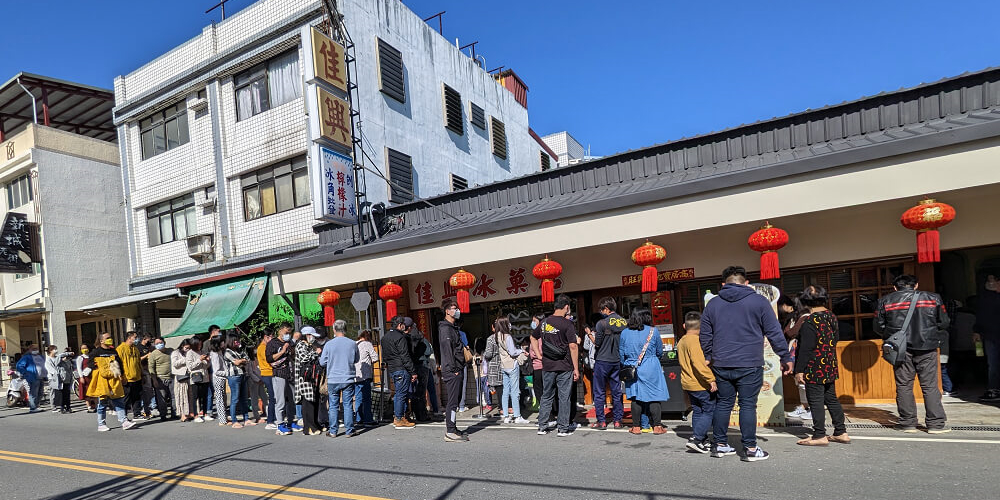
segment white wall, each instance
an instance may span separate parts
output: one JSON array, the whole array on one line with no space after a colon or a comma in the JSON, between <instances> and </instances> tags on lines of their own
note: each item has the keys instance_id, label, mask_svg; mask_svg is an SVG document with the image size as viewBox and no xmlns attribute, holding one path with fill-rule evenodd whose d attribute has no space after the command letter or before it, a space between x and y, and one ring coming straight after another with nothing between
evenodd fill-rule
<instances>
[{"instance_id":1,"label":"white wall","mask_svg":"<svg viewBox=\"0 0 1000 500\"><path fill-rule=\"evenodd\" d=\"M450 191L450 174L462 175L472 186L539 171L541 146L529 136L527 110L514 101L514 96L397 0L350 0L339 3L355 45L356 80L367 148L375 166L385 172L385 147L395 149L413 157L415 191L420 197L428 197ZM277 254L318 245L312 207L305 207L244 222L240 175L307 152L304 102L300 98L240 122L236 120L235 92L231 75L239 68L218 68L221 141L212 141L212 106L197 114L189 109L190 143L143 161L137 120L127 124L126 155L128 162L137 269L137 277L167 276L173 272L195 268L183 241L149 247L145 214L148 206L194 191L196 205L205 200L204 188L212 186L226 194L231 259ZM319 7L320 2L305 0L260 0L217 25L206 27L202 34L127 75L115 79L116 104L123 106L216 56L239 47L263 33ZM407 103L399 103L378 91L376 36L403 52ZM442 84L447 84L462 94L465 131L460 137L444 128ZM489 116L495 116L505 124L509 157L503 161L491 154ZM217 260L222 256L217 213L199 209L198 233L215 233ZM375 174L367 175L368 201L387 202L389 189ZM187 83L165 99L186 99L190 106L196 92L211 82ZM469 100L485 109L488 129L473 128L468 118ZM216 186L215 150L221 151L225 185ZM140 119L160 106L154 103L134 117Z\"/></svg>"}]
</instances>

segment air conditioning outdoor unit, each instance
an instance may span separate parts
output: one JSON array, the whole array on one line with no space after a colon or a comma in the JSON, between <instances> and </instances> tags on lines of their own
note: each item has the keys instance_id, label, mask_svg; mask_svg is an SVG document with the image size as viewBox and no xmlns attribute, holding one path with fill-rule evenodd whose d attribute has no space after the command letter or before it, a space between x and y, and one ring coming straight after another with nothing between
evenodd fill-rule
<instances>
[{"instance_id":1,"label":"air conditioning outdoor unit","mask_svg":"<svg viewBox=\"0 0 1000 500\"><path fill-rule=\"evenodd\" d=\"M213 234L203 234L190 236L186 238L189 257L203 264L214 260L214 242Z\"/></svg>"}]
</instances>

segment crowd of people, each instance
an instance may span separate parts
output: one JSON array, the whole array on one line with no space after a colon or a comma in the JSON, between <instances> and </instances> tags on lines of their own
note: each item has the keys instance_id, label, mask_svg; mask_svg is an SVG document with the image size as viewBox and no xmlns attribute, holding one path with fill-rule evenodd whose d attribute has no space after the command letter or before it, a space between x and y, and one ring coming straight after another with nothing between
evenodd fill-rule
<instances>
[{"instance_id":1,"label":"crowd of people","mask_svg":"<svg viewBox=\"0 0 1000 500\"><path fill-rule=\"evenodd\" d=\"M256 345L243 345L241 336L210 326L207 338L191 337L171 351L162 338L132 332L116 347L110 334L101 334L93 351L82 345L80 355L50 345L43 357L33 345L16 365L29 387L30 411L35 412L42 382L48 380L54 411L67 414L74 380L89 412L97 413L98 431L109 431L105 413L112 408L124 430L151 418L154 409L161 420L202 423L210 421L236 429L260 425L282 436L294 434L355 437L361 428L376 425L371 401L375 368L380 366L393 390L393 428L405 430L444 414L446 442L469 441L468 432L457 428L458 414L467 410L464 403L469 367L473 372L481 407L496 406L503 423L537 425L539 435L571 436L575 430L575 384L583 374L581 358L590 370L595 414L591 429L626 428L623 394L630 403L629 434L666 434L661 418L661 402L685 395L690 404L692 433L686 448L720 458L738 453L727 438L730 417L738 401L742 461L766 460L769 455L757 444L757 399L763 383L765 341L780 359L783 374L794 377L802 405L789 415L811 419L814 432L797 442L807 447L850 442L835 384L840 372L837 357L838 321L827 307L830 300L822 286L810 285L797 297L779 299L777 316L773 304L747 283L746 270L731 266L722 273L723 286L701 313L691 311L684 316L684 333L677 345L684 394L670 394L660 362L665 346L647 308L633 307L626 319L617 313L613 297L598 300L599 319L579 335L569 296L556 296L551 314L533 317L531 336L523 343L514 338L508 318L494 319L482 352L473 352L461 327L461 311L455 299L445 299L440 307L444 317L437 326L438 351L408 316L391 317L377 353L369 331L360 332L356 341L346 336L346 322L337 320L327 332L307 325L295 332L290 322L263 331ZM906 340L894 362L900 430L916 432L917 418L912 385L918 380L923 391L928 433L949 431L937 384L938 349L950 321L938 294L920 291L916 278L906 275L895 278L895 291L880 299L874 329L888 340L899 331ZM537 421L528 421L524 409L538 403ZM826 412L832 418L833 434L826 434ZM439 408L438 387L443 389L444 402Z\"/></svg>"}]
</instances>

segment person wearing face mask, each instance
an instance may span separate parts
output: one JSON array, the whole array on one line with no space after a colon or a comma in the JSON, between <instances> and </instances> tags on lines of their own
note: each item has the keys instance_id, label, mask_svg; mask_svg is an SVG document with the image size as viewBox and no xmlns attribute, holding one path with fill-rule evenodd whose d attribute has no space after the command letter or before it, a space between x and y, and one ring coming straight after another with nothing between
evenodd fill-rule
<instances>
[{"instance_id":1,"label":"person wearing face mask","mask_svg":"<svg viewBox=\"0 0 1000 500\"><path fill-rule=\"evenodd\" d=\"M51 390L52 398L52 413L71 413L70 406L70 392L72 381L72 367L66 363L66 358L55 345L50 345L47 350L47 355L45 359L45 366L48 377L48 383Z\"/></svg>"},{"instance_id":2,"label":"person wearing face mask","mask_svg":"<svg viewBox=\"0 0 1000 500\"><path fill-rule=\"evenodd\" d=\"M273 382L274 374L273 369L268 360L266 352L268 348L268 344L274 339L274 331L270 328L264 328L261 339L256 349L256 353L257 365L259 369L261 381L266 390L267 400L265 424L265 429L277 431L277 424L275 414L276 402Z\"/></svg>"},{"instance_id":3,"label":"person wearing face mask","mask_svg":"<svg viewBox=\"0 0 1000 500\"><path fill-rule=\"evenodd\" d=\"M148 354L148 369L161 422L177 417L177 412L173 405L173 399L171 395L173 391L173 387L171 359L171 350L165 348L165 341L158 336L153 342L153 351Z\"/></svg>"},{"instance_id":4,"label":"person wearing face mask","mask_svg":"<svg viewBox=\"0 0 1000 500\"><path fill-rule=\"evenodd\" d=\"M294 391L295 402L303 406L303 435L320 435L322 432L317 422L318 418L318 388L319 380L307 376L307 369L318 360L321 349L317 347L316 339L321 335L312 326L303 326L301 331L305 338L295 344L295 360L293 373L295 382Z\"/></svg>"},{"instance_id":5,"label":"person wearing face mask","mask_svg":"<svg viewBox=\"0 0 1000 500\"><path fill-rule=\"evenodd\" d=\"M106 411L109 405L113 407L123 430L127 430L134 426L135 422L127 418L125 406L125 376L122 361L114 346L114 341L110 333L103 333L99 339L99 347L90 353L95 366L91 382L87 390L87 395L98 399L97 415L99 432L106 432L110 430L106 423Z\"/></svg>"},{"instance_id":6,"label":"person wearing face mask","mask_svg":"<svg viewBox=\"0 0 1000 500\"><path fill-rule=\"evenodd\" d=\"M134 331L128 331L124 342L119 345L116 350L121 361L125 384L126 402L126 409L132 411L133 420L146 420L142 409L142 395L143 391L142 382L141 353L138 347L139 342L138 333Z\"/></svg>"},{"instance_id":7,"label":"person wearing face mask","mask_svg":"<svg viewBox=\"0 0 1000 500\"><path fill-rule=\"evenodd\" d=\"M398 315L391 319L391 327L381 339L382 355L386 367L386 371L393 383L394 390L393 405L394 419L393 424L396 429L409 429L416 425L406 418L406 406L411 386L417 379L418 375L412 359L412 349L406 331L404 316Z\"/></svg>"},{"instance_id":8,"label":"person wearing face mask","mask_svg":"<svg viewBox=\"0 0 1000 500\"><path fill-rule=\"evenodd\" d=\"M16 369L28 384L29 390L29 412L33 413L39 411L38 406L39 396L41 392L42 382L46 377L45 360L39 353L37 345L30 343L21 359L16 363Z\"/></svg>"},{"instance_id":9,"label":"person wearing face mask","mask_svg":"<svg viewBox=\"0 0 1000 500\"><path fill-rule=\"evenodd\" d=\"M96 412L96 403L94 399L86 396L86 389L90 382L93 370L92 361L89 356L89 348L87 344L82 344L80 350L80 355L75 359L76 367L76 371L79 375L78 391L77 396L86 403L88 413L92 413Z\"/></svg>"},{"instance_id":10,"label":"person wearing face mask","mask_svg":"<svg viewBox=\"0 0 1000 500\"><path fill-rule=\"evenodd\" d=\"M152 409L159 409L156 405L155 390L153 384L153 378L150 374L149 370L148 361L149 356L154 350L154 342L153 335L144 332L139 338L139 343L136 345L140 354L140 361L142 378L141 382L142 386L141 400L143 412L143 417L148 420L152 418ZM160 410L161 414L165 414L165 410Z\"/></svg>"},{"instance_id":11,"label":"person wearing face mask","mask_svg":"<svg viewBox=\"0 0 1000 500\"><path fill-rule=\"evenodd\" d=\"M173 378L173 399L176 413L180 415L180 421L184 422L195 419L196 395L190 385L190 374L187 357L191 347L191 339L184 339L178 348L170 354L170 367Z\"/></svg>"},{"instance_id":12,"label":"person wearing face mask","mask_svg":"<svg viewBox=\"0 0 1000 500\"><path fill-rule=\"evenodd\" d=\"M291 337L292 325L286 322L279 325L276 337L271 339L266 346L265 357L273 372L272 384L274 389L275 399L275 412L276 420L279 424L276 431L276 435L292 435L294 422L294 405L292 389L294 381L292 370L292 350Z\"/></svg>"},{"instance_id":13,"label":"person wearing face mask","mask_svg":"<svg viewBox=\"0 0 1000 500\"><path fill-rule=\"evenodd\" d=\"M536 407L540 404L543 389L542 376L543 367L540 353L536 353L534 349L528 349L532 365L532 382L533 402ZM542 322L547 317L543 314L535 314L530 324L532 332L537 331Z\"/></svg>"},{"instance_id":14,"label":"person wearing face mask","mask_svg":"<svg viewBox=\"0 0 1000 500\"><path fill-rule=\"evenodd\" d=\"M619 374L620 367L619 346L621 332L626 328L627 321L616 313L616 301L610 297L604 297L598 303L599 311L604 318L595 325L593 344L597 350L595 357L592 386L596 418L596 422L590 426L597 429L603 429L607 428L605 412L606 386L610 388L612 407L613 428L621 429L624 412Z\"/></svg>"},{"instance_id":15,"label":"person wearing face mask","mask_svg":"<svg viewBox=\"0 0 1000 500\"><path fill-rule=\"evenodd\" d=\"M462 392L462 374L466 369L466 360L459 332L454 323L460 318L461 312L456 301L450 298L443 300L441 308L446 318L438 323L439 344L441 352L441 365L442 380L446 386L447 401L445 406L446 422L446 431L444 439L449 442L469 440L468 435L457 428L457 414Z\"/></svg>"},{"instance_id":16,"label":"person wearing face mask","mask_svg":"<svg viewBox=\"0 0 1000 500\"><path fill-rule=\"evenodd\" d=\"M230 392L230 400L229 411L232 428L237 429L247 426L253 426L257 423L248 418L246 379L246 371L248 367L248 359L244 352L238 335L230 333L226 336L223 354L226 366L227 381ZM243 415L242 423L236 417L241 411Z\"/></svg>"},{"instance_id":17,"label":"person wearing face mask","mask_svg":"<svg viewBox=\"0 0 1000 500\"><path fill-rule=\"evenodd\" d=\"M570 392L574 383L579 377L579 361L576 328L573 322L567 318L571 310L571 299L565 295L560 295L555 299L553 315L545 319L540 327L532 333L531 348L542 358L543 370L542 376L543 392L539 410L539 435L548 434L548 424L554 400L559 399L559 410L557 414L558 437L565 437L573 434L574 428L570 426L572 405ZM542 349L542 342L551 345L547 348Z\"/></svg>"}]
</instances>

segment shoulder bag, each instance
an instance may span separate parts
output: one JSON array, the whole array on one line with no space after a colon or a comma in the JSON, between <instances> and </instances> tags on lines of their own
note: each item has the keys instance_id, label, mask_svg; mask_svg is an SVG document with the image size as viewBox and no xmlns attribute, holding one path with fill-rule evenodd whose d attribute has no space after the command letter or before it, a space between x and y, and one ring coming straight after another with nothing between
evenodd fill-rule
<instances>
[{"instance_id":1,"label":"shoulder bag","mask_svg":"<svg viewBox=\"0 0 1000 500\"><path fill-rule=\"evenodd\" d=\"M545 358L556 361L560 361L566 358L568 351L566 347L558 345L550 341L542 339L542 356ZM542 335L546 334L547 321L543 321L541 328Z\"/></svg>"},{"instance_id":2,"label":"shoulder bag","mask_svg":"<svg viewBox=\"0 0 1000 500\"><path fill-rule=\"evenodd\" d=\"M619 376L620 380L627 383L633 381L637 378L637 368L641 363L644 357L646 351L656 330L652 327L635 365L621 365L619 372Z\"/></svg>"},{"instance_id":3,"label":"shoulder bag","mask_svg":"<svg viewBox=\"0 0 1000 500\"><path fill-rule=\"evenodd\" d=\"M893 334L883 342L882 349L882 357L887 361L895 368L899 367L905 358L905 353L907 349L908 337L908 329L918 301L919 292L914 291L909 308L899 331Z\"/></svg>"}]
</instances>

